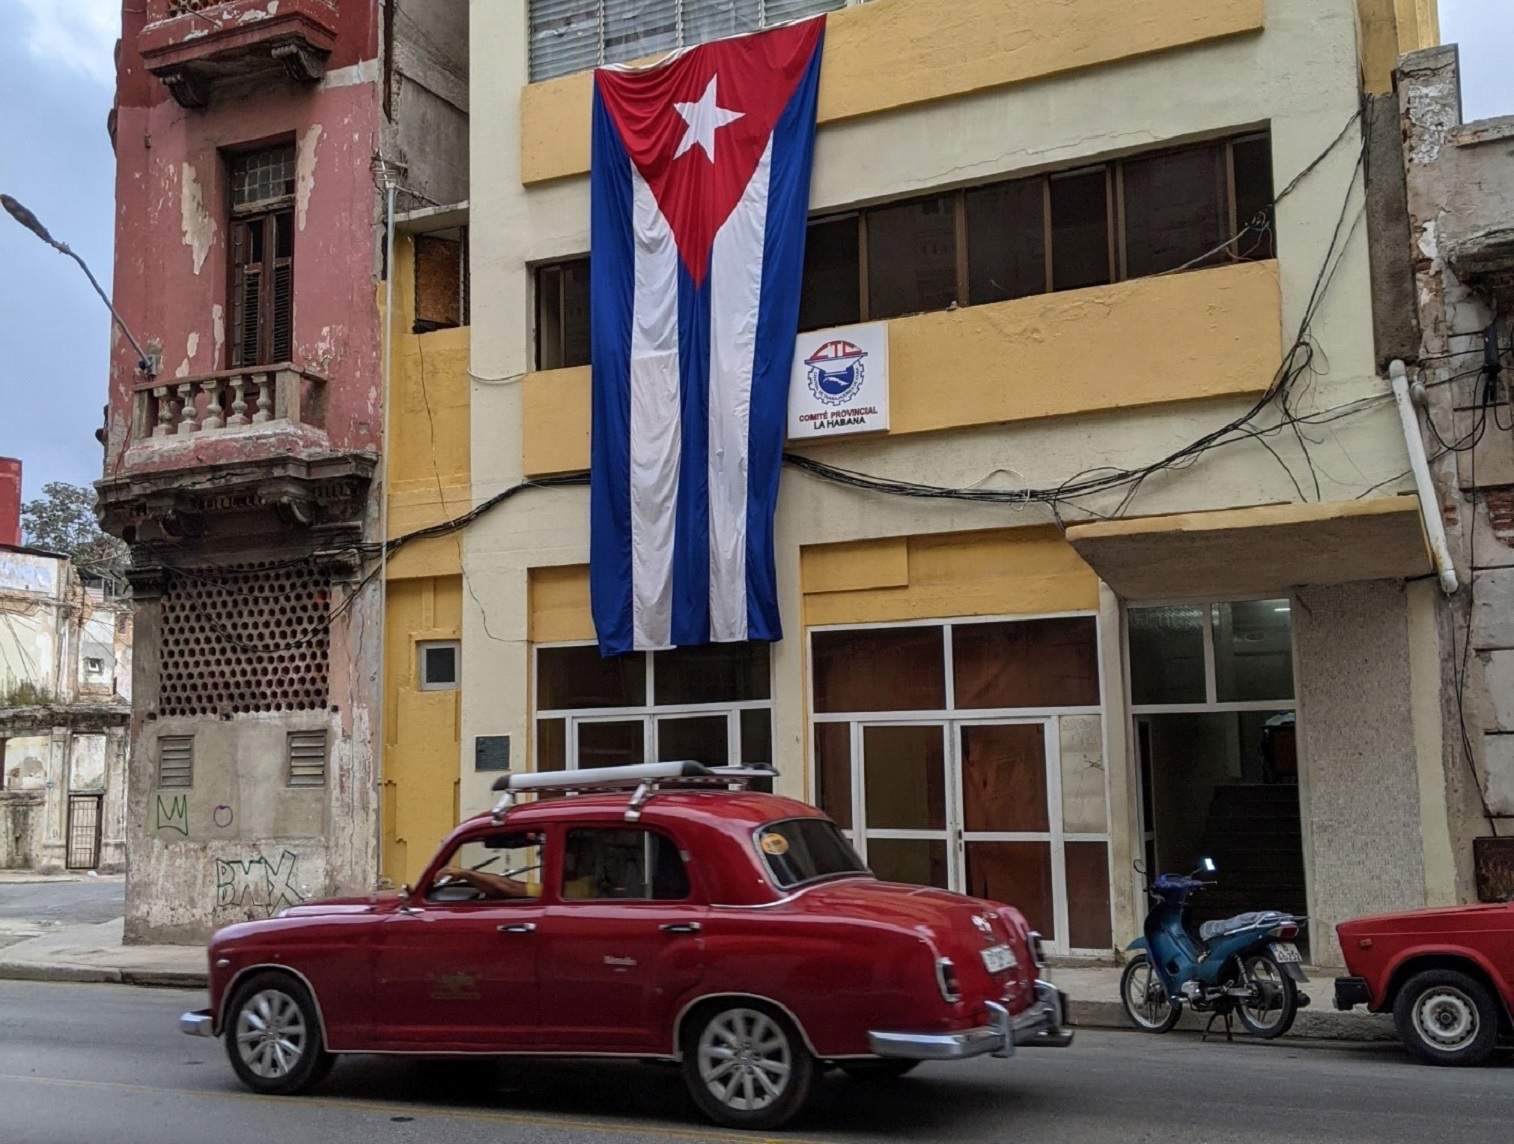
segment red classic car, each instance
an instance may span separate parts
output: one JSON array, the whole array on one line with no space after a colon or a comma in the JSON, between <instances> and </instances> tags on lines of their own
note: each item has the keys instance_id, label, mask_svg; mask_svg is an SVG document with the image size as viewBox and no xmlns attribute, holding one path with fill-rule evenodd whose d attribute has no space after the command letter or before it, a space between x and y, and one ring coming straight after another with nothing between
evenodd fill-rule
<instances>
[{"instance_id":1,"label":"red classic car","mask_svg":"<svg viewBox=\"0 0 1514 1144\"><path fill-rule=\"evenodd\" d=\"M373 1052L445 1055L617 1056L678 1061L696 1104L719 1124L773 1128L798 1111L821 1067L833 1064L857 1078L900 1076L922 1060L1011 1055L1019 1045L1066 1046L1065 997L1038 976L1039 940L1016 909L934 889L879 882L866 870L834 823L811 805L739 788L737 781L771 769L652 765L508 777L499 807L464 823L449 836L413 890L293 906L274 918L224 927L210 941L210 1009L182 1015L184 1032L224 1037L232 1068L256 1092L291 1093L317 1082L337 1054ZM511 805L515 793L554 789L572 796Z\"/></svg>"},{"instance_id":2,"label":"red classic car","mask_svg":"<svg viewBox=\"0 0 1514 1144\"><path fill-rule=\"evenodd\" d=\"M1514 1032L1514 903L1414 910L1352 920L1336 926L1349 975L1335 982L1335 1007L1344 1011L1360 1004L1375 1012L1392 1012L1398 1037L1415 1056L1427 1063L1441 1065L1477 1064L1489 1057L1500 1038Z\"/></svg>"}]
</instances>

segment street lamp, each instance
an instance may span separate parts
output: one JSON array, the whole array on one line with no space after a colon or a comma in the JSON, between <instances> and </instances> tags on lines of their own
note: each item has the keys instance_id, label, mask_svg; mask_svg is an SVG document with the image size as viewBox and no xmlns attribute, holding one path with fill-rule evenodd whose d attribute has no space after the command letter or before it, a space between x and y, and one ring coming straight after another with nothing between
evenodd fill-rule
<instances>
[{"instance_id":1,"label":"street lamp","mask_svg":"<svg viewBox=\"0 0 1514 1144\"><path fill-rule=\"evenodd\" d=\"M0 193L0 204L17 222L53 248L77 262L96 292L109 309L114 320L139 356L138 369L150 379L155 373L150 358L133 335L83 259L66 244L54 238L31 210L9 195Z\"/></svg>"}]
</instances>

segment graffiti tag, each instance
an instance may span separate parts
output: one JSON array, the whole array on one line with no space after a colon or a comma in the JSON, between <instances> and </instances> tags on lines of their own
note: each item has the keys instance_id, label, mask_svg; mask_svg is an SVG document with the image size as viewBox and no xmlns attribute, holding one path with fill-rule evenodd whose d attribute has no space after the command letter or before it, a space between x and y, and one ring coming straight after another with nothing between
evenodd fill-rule
<instances>
[{"instance_id":1,"label":"graffiti tag","mask_svg":"<svg viewBox=\"0 0 1514 1144\"><path fill-rule=\"evenodd\" d=\"M219 804L213 808L212 816L214 824L218 827L225 828L230 826L234 817L232 808L226 804Z\"/></svg>"},{"instance_id":2,"label":"graffiti tag","mask_svg":"<svg viewBox=\"0 0 1514 1144\"><path fill-rule=\"evenodd\" d=\"M216 904L218 908L255 908L271 914L282 908L304 902L305 896L293 883L299 856L285 848L275 863L261 855L247 859L215 859Z\"/></svg>"},{"instance_id":3,"label":"graffiti tag","mask_svg":"<svg viewBox=\"0 0 1514 1144\"><path fill-rule=\"evenodd\" d=\"M187 809L187 796L170 796L166 805L164 796L158 794L156 798L155 817L155 830L168 829L175 830L184 835L188 835Z\"/></svg>"}]
</instances>

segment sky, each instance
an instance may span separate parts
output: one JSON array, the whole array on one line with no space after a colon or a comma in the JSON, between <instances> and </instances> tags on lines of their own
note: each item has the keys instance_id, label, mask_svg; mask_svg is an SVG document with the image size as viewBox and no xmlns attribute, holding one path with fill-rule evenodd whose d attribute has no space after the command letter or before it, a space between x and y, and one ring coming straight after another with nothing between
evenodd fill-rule
<instances>
[{"instance_id":1,"label":"sky","mask_svg":"<svg viewBox=\"0 0 1514 1144\"><path fill-rule=\"evenodd\" d=\"M113 47L118 32L121 0L0 0L0 189L28 205L54 234L79 252L109 289L112 247L114 159L104 127L114 88ZM23 459L24 497L38 496L43 483L56 479L85 485L100 476L101 451L94 437L105 398L109 318L76 266L0 214L0 454ZM1514 113L1514 0L1440 0L1442 38L1461 47L1464 110L1467 120Z\"/></svg>"}]
</instances>

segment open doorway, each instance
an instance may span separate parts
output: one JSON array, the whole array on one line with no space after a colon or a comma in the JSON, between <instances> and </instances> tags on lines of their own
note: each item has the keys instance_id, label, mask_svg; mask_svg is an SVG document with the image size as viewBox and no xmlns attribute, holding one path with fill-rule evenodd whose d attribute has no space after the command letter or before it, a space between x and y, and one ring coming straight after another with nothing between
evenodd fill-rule
<instances>
[{"instance_id":1,"label":"open doorway","mask_svg":"<svg viewBox=\"0 0 1514 1144\"><path fill-rule=\"evenodd\" d=\"M1276 909L1305 915L1307 904L1299 798L1290 603L1284 599L1232 603L1132 608L1128 611L1131 697L1138 767L1145 860L1151 873L1191 871L1203 856L1214 858L1219 884L1192 900L1192 924L1249 910Z\"/></svg>"}]
</instances>

